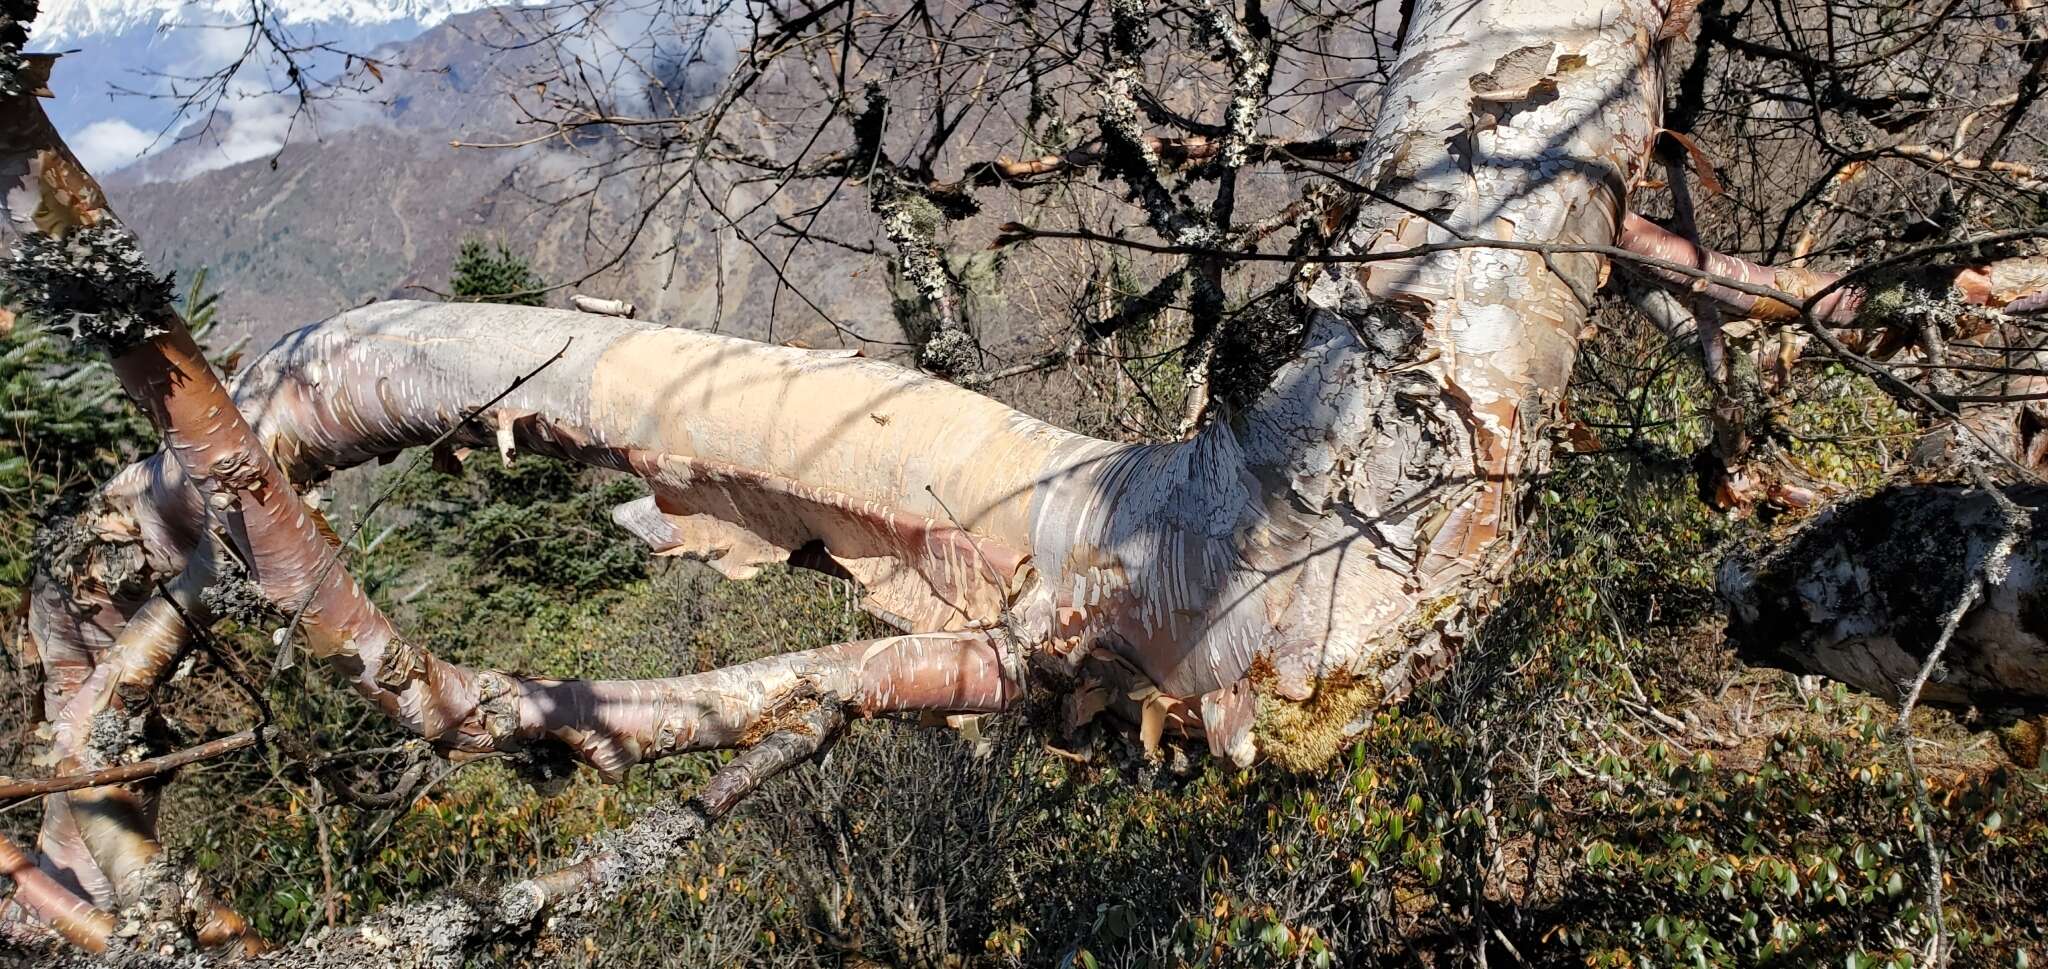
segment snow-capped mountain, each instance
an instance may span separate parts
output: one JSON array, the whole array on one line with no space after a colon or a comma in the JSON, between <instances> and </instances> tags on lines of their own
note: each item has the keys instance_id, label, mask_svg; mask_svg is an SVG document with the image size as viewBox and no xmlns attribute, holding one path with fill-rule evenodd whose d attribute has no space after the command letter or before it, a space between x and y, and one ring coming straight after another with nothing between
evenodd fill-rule
<instances>
[{"instance_id":1,"label":"snow-capped mountain","mask_svg":"<svg viewBox=\"0 0 2048 969\"><path fill-rule=\"evenodd\" d=\"M143 28L174 24L223 24L247 20L252 8L251 0L44 0L35 24L37 45L47 47L75 44ZM433 26L452 16L494 5L493 0L279 0L269 6L283 23L344 25L358 27L392 24L413 24L417 30Z\"/></svg>"},{"instance_id":2,"label":"snow-capped mountain","mask_svg":"<svg viewBox=\"0 0 2048 969\"><path fill-rule=\"evenodd\" d=\"M206 77L242 57L250 37L246 28L257 0L43 0L31 32L30 49L63 52L51 80L57 99L47 105L53 120L89 167L104 174L173 144L179 131L201 118L180 111L178 94L195 88L193 79ZM408 40L455 16L517 0L267 0L270 16L291 31L295 44L324 43L332 50L368 55L385 45ZM274 83L284 66L259 47L226 95L213 100L205 134L217 147L208 164L227 165L275 152L295 122L293 104ZM331 75L346 59L334 53L306 54L299 67Z\"/></svg>"}]
</instances>

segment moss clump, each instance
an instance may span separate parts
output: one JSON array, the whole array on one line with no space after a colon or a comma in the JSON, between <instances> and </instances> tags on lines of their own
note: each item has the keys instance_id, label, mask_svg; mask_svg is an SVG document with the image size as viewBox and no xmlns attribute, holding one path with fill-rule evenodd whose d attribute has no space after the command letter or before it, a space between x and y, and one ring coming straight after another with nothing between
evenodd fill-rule
<instances>
[{"instance_id":1,"label":"moss clump","mask_svg":"<svg viewBox=\"0 0 2048 969\"><path fill-rule=\"evenodd\" d=\"M2048 742L2048 714L2027 719L2022 719L1998 729L1999 741L2015 765L2023 769L2048 768Z\"/></svg>"},{"instance_id":2,"label":"moss clump","mask_svg":"<svg viewBox=\"0 0 2048 969\"><path fill-rule=\"evenodd\" d=\"M1384 694L1376 680L1338 673L1321 679L1311 697L1297 702L1261 691L1253 730L1256 747L1264 760L1292 773L1310 773L1326 766L1351 744L1356 734L1355 726L1379 706Z\"/></svg>"},{"instance_id":3,"label":"moss clump","mask_svg":"<svg viewBox=\"0 0 2048 969\"><path fill-rule=\"evenodd\" d=\"M1908 290L1900 281L1893 279L1867 288L1864 301L1858 312L1858 322L1869 324L1887 324L1899 319L1908 306Z\"/></svg>"}]
</instances>

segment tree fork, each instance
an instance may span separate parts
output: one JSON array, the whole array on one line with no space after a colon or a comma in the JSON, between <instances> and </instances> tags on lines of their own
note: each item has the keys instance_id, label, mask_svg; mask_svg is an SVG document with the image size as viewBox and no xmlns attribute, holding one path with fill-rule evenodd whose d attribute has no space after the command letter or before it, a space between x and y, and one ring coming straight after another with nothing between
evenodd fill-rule
<instances>
[{"instance_id":1,"label":"tree fork","mask_svg":"<svg viewBox=\"0 0 2048 969\"><path fill-rule=\"evenodd\" d=\"M749 744L790 696L834 692L854 711L1003 709L1020 694L1023 657L1073 675L1076 718L1116 709L1151 743L1168 731L1206 737L1219 755L1309 764L1341 745L1344 728L1450 663L1514 553L1525 483L1545 470L1548 436L1604 259L1599 253L1485 246L1603 246L1614 241L1658 121L1657 8L1651 3L1423 2L1416 4L1359 180L1396 203L1363 204L1333 249L1389 256L1375 263L1321 265L1297 277L1306 338L1263 396L1185 442L1129 446L1062 432L953 386L871 361L540 309L384 303L297 332L250 367L231 400L172 318L120 357L120 373L165 430L169 457L156 459L139 529L161 531L204 514L223 522L267 599L305 612L309 641L379 706L451 751L482 752L558 740L607 773L663 752ZM341 569L321 579L329 549L293 486L453 431L462 443L555 454L637 475L653 493L618 510L619 521L660 551L704 556L732 576L815 551L866 587L873 605L912 633L664 681L579 683L530 679L447 664L400 637ZM467 411L571 332L578 340L566 359L471 423Z\"/></svg>"},{"instance_id":2,"label":"tree fork","mask_svg":"<svg viewBox=\"0 0 2048 969\"><path fill-rule=\"evenodd\" d=\"M736 577L818 542L883 612L910 629L964 629L1008 621L1024 649L1039 648L1151 737L1168 730L1209 737L1212 750L1248 763L1260 706L1344 692L1347 718L1399 697L1454 656L1474 606L1484 605L1512 548L1522 481L1543 468L1542 430L1560 398L1599 257L1464 248L1315 273L1304 279L1310 338L1262 400L1183 444L1124 446L1058 431L962 390L871 362L580 316L572 356L480 421L509 455L529 447L639 474L656 492L618 517L662 551L702 554ZM1466 44L1467 9L1448 3L1418 8L1397 84L1374 144L1402 165L1372 164L1371 182L1414 202L1366 210L1340 247L1393 254L1440 235L1534 244L1608 242L1656 119L1651 6L1550 8L1505 2L1479 11L1488 43ZM431 438L504 383L496 369L529 355L502 334L564 328L544 310L386 303L289 337L241 379L243 410L264 416L263 439L300 481ZM394 638L380 617L362 612L364 627L315 647L346 658L362 690L452 745L492 746L472 707L395 703L389 684L429 683L424 695L468 698L475 684ZM277 480L238 498L216 480L263 470L260 452L203 462L176 439L172 451L230 516L257 510L287 529L305 518ZM300 523L284 569L258 561L258 580L287 604L314 590L333 600L308 612L316 642L359 594L288 587L321 548ZM158 518L191 515L185 487L158 488ZM1439 128L1469 124L1475 104L1497 123L1444 143ZM1425 208L1450 209L1454 228L1413 215ZM1545 132L1569 127L1583 136L1561 145ZM1485 178L1449 177L1476 165Z\"/></svg>"},{"instance_id":3,"label":"tree fork","mask_svg":"<svg viewBox=\"0 0 2048 969\"><path fill-rule=\"evenodd\" d=\"M417 731L449 747L482 750L521 746L544 735L567 744L609 774L654 753L740 745L776 698L765 691L798 682L836 688L867 713L897 708L984 711L1006 707L1017 693L984 634L954 648L948 637L908 637L803 653L727 671L653 683L565 683L474 673L442 662L400 638L346 573L328 568L321 526L251 429L168 302L169 285L149 278L98 188L70 155L34 100L21 95L0 122L10 136L0 173L13 176L6 200L9 216L27 227L9 269L35 311L74 323L80 336L108 347L119 380L163 435L177 469L236 546L260 592L277 607L302 609L315 650L352 674L358 690ZM71 819L74 797L95 810L78 835L125 899L147 890L156 853L152 809L121 787L52 797L50 818ZM85 924L72 911L88 905L38 872L17 852L8 856L26 903L80 942ZM110 665L64 679L58 699L99 707L136 670ZM195 932L205 943L239 939L250 953L259 946L238 917L214 905ZM129 625L154 646L183 643L167 616L160 622ZM154 667L166 649L116 650L115 659ZM84 274L109 268L130 276L110 281ZM679 703L704 718L679 720L670 711ZM187 534L193 533L190 504L182 501ZM72 829L59 827L62 842L72 843ZM134 618L152 615L150 598Z\"/></svg>"}]
</instances>

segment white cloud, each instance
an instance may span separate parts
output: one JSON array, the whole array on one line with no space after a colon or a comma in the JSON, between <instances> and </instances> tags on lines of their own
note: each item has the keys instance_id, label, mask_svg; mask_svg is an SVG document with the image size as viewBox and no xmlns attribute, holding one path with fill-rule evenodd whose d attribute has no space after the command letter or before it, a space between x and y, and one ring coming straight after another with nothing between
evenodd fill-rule
<instances>
[{"instance_id":1,"label":"white cloud","mask_svg":"<svg viewBox=\"0 0 2048 969\"><path fill-rule=\"evenodd\" d=\"M106 119L89 124L69 139L73 151L88 171L108 172L133 163L157 147L154 136L121 119Z\"/></svg>"},{"instance_id":2,"label":"white cloud","mask_svg":"<svg viewBox=\"0 0 2048 969\"><path fill-rule=\"evenodd\" d=\"M199 144L179 173L182 178L274 154L282 148L291 133L296 103L285 96L262 92L237 82L220 104L212 129L199 135Z\"/></svg>"},{"instance_id":3,"label":"white cloud","mask_svg":"<svg viewBox=\"0 0 2048 969\"><path fill-rule=\"evenodd\" d=\"M267 90L254 80L237 78L219 102L207 128L194 134L175 177L180 179L277 154L289 143L311 142L378 121L380 107L374 103L344 99L319 102L307 110L294 97Z\"/></svg>"},{"instance_id":4,"label":"white cloud","mask_svg":"<svg viewBox=\"0 0 2048 969\"><path fill-rule=\"evenodd\" d=\"M558 33L557 56L610 100L603 107L630 113L677 112L709 93L730 73L737 51L733 35L742 5L711 0L611 0L596 4L568 4L549 8Z\"/></svg>"},{"instance_id":5,"label":"white cloud","mask_svg":"<svg viewBox=\"0 0 2048 969\"><path fill-rule=\"evenodd\" d=\"M179 36L189 47L187 56L173 64L167 73L186 78L210 77L235 64L235 72L212 105L185 120L203 122L203 128L180 131L191 143L181 154L174 178L181 179L246 162L274 156L289 143L317 138L374 121L380 112L376 103L340 97L303 106L287 89L283 63L272 52L248 52L249 32L237 16L194 4L180 23ZM301 65L324 77L336 57L313 54Z\"/></svg>"}]
</instances>

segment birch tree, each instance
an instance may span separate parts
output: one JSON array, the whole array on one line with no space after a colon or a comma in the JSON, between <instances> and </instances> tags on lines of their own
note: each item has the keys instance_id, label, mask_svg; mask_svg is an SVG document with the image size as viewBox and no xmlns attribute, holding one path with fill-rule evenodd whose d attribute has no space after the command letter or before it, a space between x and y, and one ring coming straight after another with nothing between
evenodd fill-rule
<instances>
[{"instance_id":1,"label":"birch tree","mask_svg":"<svg viewBox=\"0 0 2048 969\"><path fill-rule=\"evenodd\" d=\"M1728 336L1749 320L1778 324L1923 409L1952 481L1847 501L1791 476L1732 419L1714 457L1717 501L1802 510L1798 530L1723 568L1733 642L1760 659L1832 676L1888 697L2035 711L2048 699L2048 645L2033 608L2047 550L2032 528L2042 444L2032 363L2003 368L1991 394L1900 373L1897 361L1967 373L1972 353L2019 345L2048 267L2031 253L2032 228L1921 252L1909 264L1842 273L1763 265L1705 250L1682 214L1658 223L1635 212L1651 183L1692 178L1666 117L1668 59L1695 14L1646 0L1417 0L1405 13L1366 137L1351 145L1279 144L1257 127L1275 48L1264 13L1203 6L1232 97L1209 135L1154 132L1141 66L1156 13L1140 0L1112 0L1105 15L1099 149L991 164L992 184L1097 169L1144 211L1158 254L1185 260L1195 328L1186 434L1143 443L1089 437L1018 413L973 389L988 373L959 352L962 298L929 226L950 192L923 163L890 161L885 85L843 105L855 143L808 173L859 177L903 274L936 318L914 369L846 352L754 343L662 322L508 305L378 302L291 333L224 383L172 308L170 288L41 113L48 59L21 54L33 8L8 10L0 180L18 239L6 274L24 308L100 346L166 446L103 485L83 513L53 526L29 608L58 765L35 852L0 840L0 863L23 913L87 952L140 960L157 951L308 965L395 959L453 966L487 939L515 937L654 871L760 782L828 746L850 717L997 715L1040 697L1072 723L1109 719L1146 751L1190 743L1239 767L1320 764L1361 723L1453 664L1497 597L1536 483L1554 459L1575 354L1595 302L1624 284L1675 339L1693 341L1730 402L1775 352ZM302 649L379 710L450 758L507 753L543 772L578 763L608 777L678 753L743 749L696 797L600 842L573 864L484 898L433 898L277 951L160 851L148 778L185 760L138 757L156 688L216 617L274 609L285 651ZM565 680L451 663L395 624L349 573L331 526L301 495L338 471L418 448L564 458L638 478L647 494L614 510L621 531L659 555L699 557L733 580L786 561L848 577L900 635L778 655L701 674L649 680ZM1349 164L1291 255L1263 254L1230 209L1237 170L1267 157L1317 155ZM1286 265L1280 345L1248 393L1211 393L1210 382L1251 354L1223 321L1222 274L1263 256ZM1213 202L1193 207L1158 172L1215 158L1225 174ZM775 39L792 39L831 6L786 15ZM999 242L1027 246L1057 234L1017 225ZM561 125L633 126L593 112Z\"/></svg>"}]
</instances>

